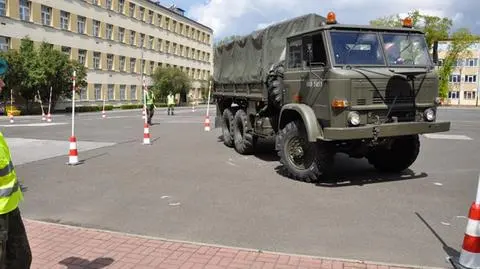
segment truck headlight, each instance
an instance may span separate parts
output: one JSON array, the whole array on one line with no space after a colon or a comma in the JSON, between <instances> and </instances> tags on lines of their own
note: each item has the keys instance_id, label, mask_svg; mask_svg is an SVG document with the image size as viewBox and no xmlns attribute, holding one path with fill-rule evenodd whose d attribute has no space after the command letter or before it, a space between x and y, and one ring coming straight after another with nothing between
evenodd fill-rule
<instances>
[{"instance_id":1,"label":"truck headlight","mask_svg":"<svg viewBox=\"0 0 480 269\"><path fill-rule=\"evenodd\" d=\"M352 111L348 113L348 121L351 125L356 126L358 126L360 123L360 114L359 116L358 112Z\"/></svg>"},{"instance_id":2,"label":"truck headlight","mask_svg":"<svg viewBox=\"0 0 480 269\"><path fill-rule=\"evenodd\" d=\"M436 113L434 109L430 108L429 108L424 111L424 116L427 121L434 121L436 117Z\"/></svg>"}]
</instances>

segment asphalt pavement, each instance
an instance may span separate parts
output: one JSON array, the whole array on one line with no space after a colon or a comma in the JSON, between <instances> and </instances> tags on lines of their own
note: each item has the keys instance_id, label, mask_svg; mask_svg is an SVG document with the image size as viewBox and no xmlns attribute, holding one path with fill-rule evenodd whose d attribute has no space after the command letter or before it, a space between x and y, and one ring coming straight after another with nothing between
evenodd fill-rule
<instances>
[{"instance_id":1,"label":"asphalt pavement","mask_svg":"<svg viewBox=\"0 0 480 269\"><path fill-rule=\"evenodd\" d=\"M263 141L260 152L253 156L243 156L224 146L220 139L221 129L203 130L205 108L199 108L193 113L190 108L178 109L175 116L167 116L165 109L157 110L151 127L152 145L143 145L143 123L140 110L108 112L106 120L101 118L101 113L76 114L75 133L78 141L79 157L84 163L77 166L68 166L68 138L71 133L71 115L54 115L52 124L43 124L39 117L17 117L12 126L5 117L0 121L0 127L11 145L12 155L19 176L28 187L21 209L27 218L173 239L308 255L426 266L449 267L445 260L446 255L459 255L467 220L468 209L475 197L480 167L480 110L444 108L439 111L439 120L452 120L452 131L435 136L422 136L421 153L416 163L404 175L390 176L379 174L364 160L349 159L340 154L336 159L337 184L307 184L286 178L276 172L279 165L271 141Z\"/></svg>"}]
</instances>

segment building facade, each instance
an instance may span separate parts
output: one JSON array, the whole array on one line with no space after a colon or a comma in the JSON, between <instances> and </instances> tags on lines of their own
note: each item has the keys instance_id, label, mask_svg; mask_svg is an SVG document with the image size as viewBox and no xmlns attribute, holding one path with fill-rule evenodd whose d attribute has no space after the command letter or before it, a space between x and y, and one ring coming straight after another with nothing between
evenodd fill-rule
<instances>
[{"instance_id":1,"label":"building facade","mask_svg":"<svg viewBox=\"0 0 480 269\"><path fill-rule=\"evenodd\" d=\"M458 59L454 67L454 69L449 79L449 92L447 100L445 100L447 105L456 105L479 106L479 96L480 82L479 78L480 74L480 43L475 43L469 47L467 51L463 53ZM442 60L446 57L450 43L450 41L439 42L438 50L440 63L442 65Z\"/></svg>"},{"instance_id":2,"label":"building facade","mask_svg":"<svg viewBox=\"0 0 480 269\"><path fill-rule=\"evenodd\" d=\"M0 0L0 50L18 49L22 38L27 36L37 44L45 41L68 55L72 59L77 60L88 68L87 80L88 86L80 90L79 105L87 105L102 101L104 97L110 104L133 104L141 102L142 94L142 76L147 84L151 84L150 76L156 67L175 67L185 72L193 81L188 95L195 100L201 99L203 90L208 86L206 81L213 71L213 34L211 29L186 17L181 9L174 7L168 8L150 0Z\"/></svg>"}]
</instances>

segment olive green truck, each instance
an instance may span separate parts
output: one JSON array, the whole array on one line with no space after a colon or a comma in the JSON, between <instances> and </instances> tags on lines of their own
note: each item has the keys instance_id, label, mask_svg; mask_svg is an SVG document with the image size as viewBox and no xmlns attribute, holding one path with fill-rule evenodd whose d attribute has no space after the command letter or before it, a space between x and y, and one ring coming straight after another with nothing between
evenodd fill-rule
<instances>
[{"instance_id":1,"label":"olive green truck","mask_svg":"<svg viewBox=\"0 0 480 269\"><path fill-rule=\"evenodd\" d=\"M275 138L275 147L286 174L291 178L308 182L314 182L331 175L335 153L344 153L354 158L367 158L370 164L380 171L389 172L401 172L413 164L418 156L420 147L419 134L443 132L450 130L450 122L436 122L437 107L440 103L438 96L438 77L436 66L438 57L435 49L432 57L427 46L424 33L413 28L411 20L407 17L403 22L403 27L395 28L339 24L332 11L325 17L314 14L309 14L273 25L215 48L214 54L213 95L216 105L215 128L222 127L223 143L241 154L254 154L257 138Z\"/></svg>"}]
</instances>

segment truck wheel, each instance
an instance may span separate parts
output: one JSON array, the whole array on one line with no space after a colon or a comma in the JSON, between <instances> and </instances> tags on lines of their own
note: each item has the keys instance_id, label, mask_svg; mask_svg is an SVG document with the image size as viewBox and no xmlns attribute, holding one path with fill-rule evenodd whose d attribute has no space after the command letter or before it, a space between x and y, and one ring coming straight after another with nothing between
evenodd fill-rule
<instances>
[{"instance_id":1,"label":"truck wheel","mask_svg":"<svg viewBox=\"0 0 480 269\"><path fill-rule=\"evenodd\" d=\"M276 145L280 159L284 170L288 176L294 179L309 182L314 182L319 180L321 176L327 177L333 166L333 159L334 155L328 143L322 142L318 142L312 143L308 141L305 128L302 122L298 121L287 123L287 125L278 133L276 140Z\"/></svg>"},{"instance_id":2,"label":"truck wheel","mask_svg":"<svg viewBox=\"0 0 480 269\"><path fill-rule=\"evenodd\" d=\"M419 153L420 149L420 143L418 135L412 135L408 136L397 137L393 140L390 148L382 147L375 148L368 153L367 158L370 164L374 166L378 170L384 172L400 172L406 169L412 165L415 161Z\"/></svg>"},{"instance_id":3,"label":"truck wheel","mask_svg":"<svg viewBox=\"0 0 480 269\"><path fill-rule=\"evenodd\" d=\"M274 105L276 108L280 108L281 106L283 91L283 74L284 70L283 65L277 65L270 73L267 82L268 92L270 103Z\"/></svg>"},{"instance_id":4,"label":"truck wheel","mask_svg":"<svg viewBox=\"0 0 480 269\"><path fill-rule=\"evenodd\" d=\"M248 119L247 115L245 111L240 108L235 114L233 123L234 143L235 148L238 153L243 154L252 154L253 152L256 141L256 137L255 137L249 132L250 128L248 123Z\"/></svg>"},{"instance_id":5,"label":"truck wheel","mask_svg":"<svg viewBox=\"0 0 480 269\"><path fill-rule=\"evenodd\" d=\"M228 147L233 147L234 143L234 132L233 134L234 126L234 117L232 112L231 109L227 108L228 109L225 109L223 113L222 126L223 140L224 144Z\"/></svg>"}]
</instances>

